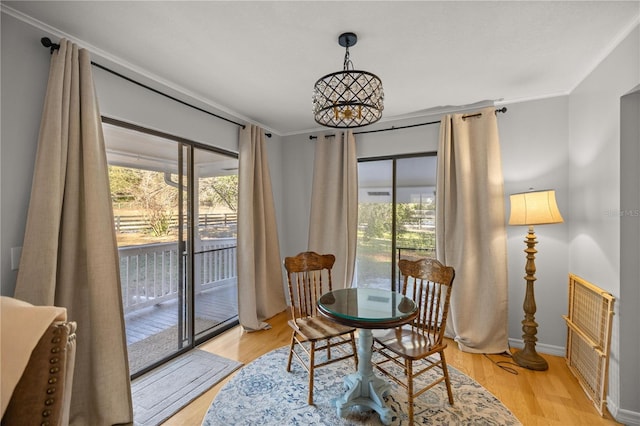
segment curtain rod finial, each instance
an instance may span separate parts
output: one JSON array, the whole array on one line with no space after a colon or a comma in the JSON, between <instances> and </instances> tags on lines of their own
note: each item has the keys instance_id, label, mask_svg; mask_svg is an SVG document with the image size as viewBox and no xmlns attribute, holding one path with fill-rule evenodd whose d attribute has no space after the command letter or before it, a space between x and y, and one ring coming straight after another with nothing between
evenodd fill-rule
<instances>
[{"instance_id":1,"label":"curtain rod finial","mask_svg":"<svg viewBox=\"0 0 640 426\"><path fill-rule=\"evenodd\" d=\"M58 44L53 43L48 37L42 37L40 41L43 46L46 47L50 48L50 53L52 53L56 50L59 49L60 45Z\"/></svg>"}]
</instances>

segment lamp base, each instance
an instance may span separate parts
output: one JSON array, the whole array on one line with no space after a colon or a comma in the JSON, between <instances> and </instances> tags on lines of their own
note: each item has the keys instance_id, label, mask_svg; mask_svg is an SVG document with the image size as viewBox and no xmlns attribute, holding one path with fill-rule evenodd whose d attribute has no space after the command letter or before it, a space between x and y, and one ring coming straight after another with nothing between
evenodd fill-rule
<instances>
[{"instance_id":1,"label":"lamp base","mask_svg":"<svg viewBox=\"0 0 640 426\"><path fill-rule=\"evenodd\" d=\"M515 352L512 356L515 362L519 365L525 368L538 371L543 371L548 370L548 365L547 361L543 358L534 350L533 351L525 349Z\"/></svg>"}]
</instances>

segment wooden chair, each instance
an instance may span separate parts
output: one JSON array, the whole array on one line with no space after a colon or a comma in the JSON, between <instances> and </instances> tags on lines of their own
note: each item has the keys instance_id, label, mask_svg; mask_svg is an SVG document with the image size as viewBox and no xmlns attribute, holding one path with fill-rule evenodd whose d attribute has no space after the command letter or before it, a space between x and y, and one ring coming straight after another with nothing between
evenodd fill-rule
<instances>
[{"instance_id":1,"label":"wooden chair","mask_svg":"<svg viewBox=\"0 0 640 426\"><path fill-rule=\"evenodd\" d=\"M287 322L293 330L286 371L290 372L292 357L295 356L309 373L309 381L308 404L313 405L313 394L314 372L315 368L321 367L338 361L353 357L357 366L357 354L354 335L354 328L337 324L321 316L317 311L317 301L322 294L332 290L331 270L335 261L335 256L331 254L320 255L314 252L304 252L292 257L286 257L284 263L287 273L288 284L291 308L291 319ZM349 353L340 353L332 354L331 348L345 344L350 345L351 349ZM325 362L316 363L315 352L325 349L327 353ZM307 341L309 349L302 343ZM301 349L296 351L296 345Z\"/></svg>"},{"instance_id":2,"label":"wooden chair","mask_svg":"<svg viewBox=\"0 0 640 426\"><path fill-rule=\"evenodd\" d=\"M402 293L415 301L419 309L419 314L413 322L400 328L388 330L386 334L374 336L374 351L382 355L373 363L378 370L407 390L409 424L413 425L413 399L441 382L445 381L450 405L454 403L444 350L447 346L443 339L445 330L452 285L456 273L452 267L445 266L435 259L423 259L412 261L402 258L399 262L399 268L403 277ZM438 378L425 386L415 389L415 378L435 368L439 370ZM396 365L395 372L388 367Z\"/></svg>"}]
</instances>

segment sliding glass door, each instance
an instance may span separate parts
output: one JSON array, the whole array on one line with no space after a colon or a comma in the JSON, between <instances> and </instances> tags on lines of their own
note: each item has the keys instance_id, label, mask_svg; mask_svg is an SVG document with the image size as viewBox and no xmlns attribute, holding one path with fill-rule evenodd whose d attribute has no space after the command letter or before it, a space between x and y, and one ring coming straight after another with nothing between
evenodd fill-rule
<instances>
[{"instance_id":1,"label":"sliding glass door","mask_svg":"<svg viewBox=\"0 0 640 426\"><path fill-rule=\"evenodd\" d=\"M120 263L122 292L130 369L134 377L192 347L197 343L237 323L236 235L237 229L237 158L233 155L217 151L180 139L105 119L104 130Z\"/></svg>"},{"instance_id":2,"label":"sliding glass door","mask_svg":"<svg viewBox=\"0 0 640 426\"><path fill-rule=\"evenodd\" d=\"M436 155L420 155L361 160L358 165L359 192L358 223L358 235L354 286L393 289L398 289L397 261L401 258L412 258L435 255L435 199Z\"/></svg>"}]
</instances>

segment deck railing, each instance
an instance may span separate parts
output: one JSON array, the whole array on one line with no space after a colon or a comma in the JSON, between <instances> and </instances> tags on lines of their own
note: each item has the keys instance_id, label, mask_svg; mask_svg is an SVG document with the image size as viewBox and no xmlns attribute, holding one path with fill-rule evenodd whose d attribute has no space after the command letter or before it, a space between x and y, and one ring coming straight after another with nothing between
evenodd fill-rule
<instances>
[{"instance_id":1,"label":"deck railing","mask_svg":"<svg viewBox=\"0 0 640 426\"><path fill-rule=\"evenodd\" d=\"M178 297L180 281L178 276L180 268L178 262L184 262L183 257L179 255L177 242L171 242L119 248L121 285L124 311L128 313L145 307L159 304ZM218 238L209 240L203 240L195 251L194 268L195 292L197 293L217 285L237 281L237 250L235 238Z\"/></svg>"}]
</instances>

